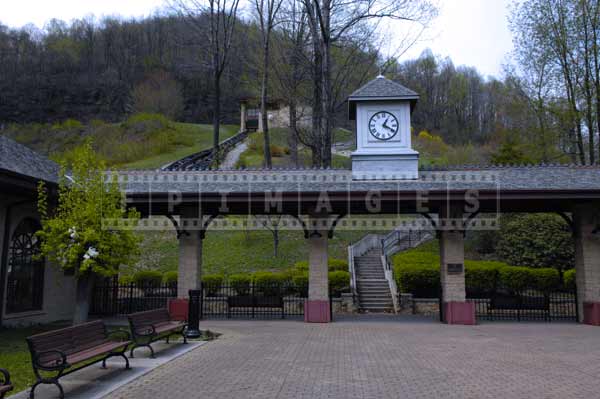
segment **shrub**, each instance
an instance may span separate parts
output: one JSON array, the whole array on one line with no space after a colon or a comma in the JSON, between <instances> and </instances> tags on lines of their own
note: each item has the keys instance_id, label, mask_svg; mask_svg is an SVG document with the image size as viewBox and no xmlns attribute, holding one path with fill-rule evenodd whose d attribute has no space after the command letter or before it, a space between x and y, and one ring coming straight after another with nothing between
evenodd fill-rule
<instances>
[{"instance_id":1,"label":"shrub","mask_svg":"<svg viewBox=\"0 0 600 399\"><path fill-rule=\"evenodd\" d=\"M498 278L499 270L502 264L498 262L472 261L465 261L465 283L468 290L473 293L481 293L490 292L494 290L496 286Z\"/></svg>"},{"instance_id":2,"label":"shrub","mask_svg":"<svg viewBox=\"0 0 600 399\"><path fill-rule=\"evenodd\" d=\"M429 247L424 246L399 253L393 257L394 270L394 274L401 292L411 293L417 297L438 297L440 290L440 263L439 256L433 253L428 251Z\"/></svg>"},{"instance_id":3,"label":"shrub","mask_svg":"<svg viewBox=\"0 0 600 399\"><path fill-rule=\"evenodd\" d=\"M576 287L576 274L575 269L570 269L566 271L565 271L563 276L564 282L564 286L567 288L571 289L575 289Z\"/></svg>"},{"instance_id":4,"label":"shrub","mask_svg":"<svg viewBox=\"0 0 600 399\"><path fill-rule=\"evenodd\" d=\"M222 274L210 274L202 276L202 283L203 287L206 291L208 296L216 296L223 285L224 277Z\"/></svg>"},{"instance_id":5,"label":"shrub","mask_svg":"<svg viewBox=\"0 0 600 399\"><path fill-rule=\"evenodd\" d=\"M337 271L343 271L347 272L349 266L347 261L342 259L329 259L328 264L328 268L330 272Z\"/></svg>"},{"instance_id":6,"label":"shrub","mask_svg":"<svg viewBox=\"0 0 600 399\"><path fill-rule=\"evenodd\" d=\"M550 267L563 270L573 267L574 263L574 245L571 232L565 221L557 215L547 214L518 215L502 219L498 242L496 248L498 256L510 264L542 268L543 267Z\"/></svg>"},{"instance_id":7,"label":"shrub","mask_svg":"<svg viewBox=\"0 0 600 399\"><path fill-rule=\"evenodd\" d=\"M266 296L278 296L283 294L287 282L289 282L289 276L284 273L262 272L256 272L253 276L255 287L257 291L262 292Z\"/></svg>"},{"instance_id":8,"label":"shrub","mask_svg":"<svg viewBox=\"0 0 600 399\"><path fill-rule=\"evenodd\" d=\"M178 282L178 272L176 271L170 271L163 274L163 282L166 284L174 284Z\"/></svg>"},{"instance_id":9,"label":"shrub","mask_svg":"<svg viewBox=\"0 0 600 399\"><path fill-rule=\"evenodd\" d=\"M560 274L558 270L551 268L540 268L531 270L534 280L534 287L540 290L546 291L550 291L559 287L560 285Z\"/></svg>"},{"instance_id":10,"label":"shrub","mask_svg":"<svg viewBox=\"0 0 600 399\"><path fill-rule=\"evenodd\" d=\"M309 277L307 272L303 272L301 273L295 274L292 278L292 280L293 284L296 289L296 291L300 297L308 297Z\"/></svg>"},{"instance_id":11,"label":"shrub","mask_svg":"<svg viewBox=\"0 0 600 399\"><path fill-rule=\"evenodd\" d=\"M417 297L438 297L440 290L440 272L438 264L434 266L430 265L426 266L422 265L407 265L399 269L397 275L396 273L397 283L402 291L400 292L411 293Z\"/></svg>"},{"instance_id":12,"label":"shrub","mask_svg":"<svg viewBox=\"0 0 600 399\"><path fill-rule=\"evenodd\" d=\"M272 144L270 146L270 149L272 157L283 157L284 153L284 149L278 145Z\"/></svg>"},{"instance_id":13,"label":"shrub","mask_svg":"<svg viewBox=\"0 0 600 399\"><path fill-rule=\"evenodd\" d=\"M232 288L236 293L236 294L241 296L250 294L250 287L252 280L251 275L247 274L239 274L234 274L229 277L229 283Z\"/></svg>"},{"instance_id":14,"label":"shrub","mask_svg":"<svg viewBox=\"0 0 600 399\"><path fill-rule=\"evenodd\" d=\"M333 271L328 273L329 281L329 289L333 296L335 297L339 296L342 292L346 291L350 286L350 279L351 277L349 272L345 271Z\"/></svg>"},{"instance_id":15,"label":"shrub","mask_svg":"<svg viewBox=\"0 0 600 399\"><path fill-rule=\"evenodd\" d=\"M162 283L163 279L163 275L160 271L152 270L143 270L135 273L133 277L133 281L140 284L154 286L158 286Z\"/></svg>"},{"instance_id":16,"label":"shrub","mask_svg":"<svg viewBox=\"0 0 600 399\"><path fill-rule=\"evenodd\" d=\"M118 281L119 284L122 285L126 285L130 284L134 282L133 276L127 275L121 275L123 276L119 276Z\"/></svg>"},{"instance_id":17,"label":"shrub","mask_svg":"<svg viewBox=\"0 0 600 399\"><path fill-rule=\"evenodd\" d=\"M499 270L499 280L502 286L507 289L515 291L519 291L529 287L533 286L535 282L535 278L531 268L525 267L510 266L508 267L504 267Z\"/></svg>"}]
</instances>

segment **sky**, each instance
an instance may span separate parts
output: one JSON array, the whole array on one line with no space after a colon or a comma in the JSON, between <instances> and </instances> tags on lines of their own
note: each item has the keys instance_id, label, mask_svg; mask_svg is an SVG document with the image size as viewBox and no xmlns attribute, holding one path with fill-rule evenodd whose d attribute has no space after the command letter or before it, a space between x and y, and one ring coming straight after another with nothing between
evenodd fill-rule
<instances>
[{"instance_id":1,"label":"sky","mask_svg":"<svg viewBox=\"0 0 600 399\"><path fill-rule=\"evenodd\" d=\"M485 76L501 76L502 64L506 62L508 53L512 50L512 42L507 20L508 12L508 5L513 0L438 0L440 5L440 14L422 40L402 56L401 60L416 58L425 48L430 48L434 54L444 57L450 56L456 65L474 66ZM0 0L0 23L13 27L20 27L32 23L41 28L53 17L67 21L92 14L98 17L105 15L115 15L140 17L150 14L164 4L164 0Z\"/></svg>"}]
</instances>

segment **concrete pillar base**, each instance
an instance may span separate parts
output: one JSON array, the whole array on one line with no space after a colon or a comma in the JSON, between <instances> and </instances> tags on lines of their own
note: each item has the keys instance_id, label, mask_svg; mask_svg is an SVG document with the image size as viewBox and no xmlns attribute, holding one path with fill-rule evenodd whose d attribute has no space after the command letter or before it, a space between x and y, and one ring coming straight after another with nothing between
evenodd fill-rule
<instances>
[{"instance_id":1,"label":"concrete pillar base","mask_svg":"<svg viewBox=\"0 0 600 399\"><path fill-rule=\"evenodd\" d=\"M444 308L444 320L447 324L468 325L476 325L475 304L471 302L458 302L454 301L452 302L446 302L443 304Z\"/></svg>"},{"instance_id":2,"label":"concrete pillar base","mask_svg":"<svg viewBox=\"0 0 600 399\"><path fill-rule=\"evenodd\" d=\"M304 306L304 321L310 323L327 323L331 322L331 318L330 305L329 301L323 300L306 300Z\"/></svg>"},{"instance_id":3,"label":"concrete pillar base","mask_svg":"<svg viewBox=\"0 0 600 399\"><path fill-rule=\"evenodd\" d=\"M188 321L189 309L189 300L187 299L175 298L177 299L171 299L168 303L168 308L170 316L173 320L184 321Z\"/></svg>"},{"instance_id":4,"label":"concrete pillar base","mask_svg":"<svg viewBox=\"0 0 600 399\"><path fill-rule=\"evenodd\" d=\"M596 326L600 326L600 302L583 302L583 323L586 324Z\"/></svg>"}]
</instances>

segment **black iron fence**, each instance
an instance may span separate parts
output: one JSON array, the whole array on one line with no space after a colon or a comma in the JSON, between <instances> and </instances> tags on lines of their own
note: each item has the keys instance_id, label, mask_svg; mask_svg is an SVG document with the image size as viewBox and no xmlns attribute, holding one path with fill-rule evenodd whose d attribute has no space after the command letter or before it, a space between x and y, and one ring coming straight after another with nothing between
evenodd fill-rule
<instances>
[{"instance_id":1,"label":"black iron fence","mask_svg":"<svg viewBox=\"0 0 600 399\"><path fill-rule=\"evenodd\" d=\"M201 303L201 318L219 317L224 318L285 318L291 316L304 316L304 303L306 299L306 287L292 284L244 284L242 285L226 285L213 289L204 288Z\"/></svg>"},{"instance_id":2,"label":"black iron fence","mask_svg":"<svg viewBox=\"0 0 600 399\"><path fill-rule=\"evenodd\" d=\"M469 293L467 300L475 303L477 319L482 320L540 321L578 321L577 295L575 289L557 289L550 291L545 291L534 289L528 289L517 291L498 289L496 291L487 293Z\"/></svg>"},{"instance_id":3,"label":"black iron fence","mask_svg":"<svg viewBox=\"0 0 600 399\"><path fill-rule=\"evenodd\" d=\"M98 283L94 286L90 308L90 314L100 316L124 315L136 312L167 307L169 299L177 297L177 283L168 284L144 283L139 282L124 284L120 284L115 280L109 279L104 282Z\"/></svg>"},{"instance_id":4,"label":"black iron fence","mask_svg":"<svg viewBox=\"0 0 600 399\"><path fill-rule=\"evenodd\" d=\"M291 316L304 316L304 303L307 298L307 289L306 285L280 284L241 283L236 284L201 287L200 318L217 318L285 318ZM108 316L125 315L136 312L166 307L169 300L177 297L177 284L163 284L135 283L121 284L114 280L107 280L95 285L90 306L90 314L100 316ZM331 292L330 297L339 297L340 292Z\"/></svg>"}]
</instances>

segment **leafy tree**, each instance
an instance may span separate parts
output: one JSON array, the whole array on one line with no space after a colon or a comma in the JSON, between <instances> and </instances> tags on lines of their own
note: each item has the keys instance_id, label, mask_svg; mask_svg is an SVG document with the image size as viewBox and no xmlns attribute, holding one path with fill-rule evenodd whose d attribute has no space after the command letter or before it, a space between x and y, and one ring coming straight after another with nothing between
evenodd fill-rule
<instances>
[{"instance_id":1,"label":"leafy tree","mask_svg":"<svg viewBox=\"0 0 600 399\"><path fill-rule=\"evenodd\" d=\"M73 271L77 280L77 294L75 312L73 320L74 324L86 322L94 277L110 277L116 275L120 265L133 265L139 254L139 237L130 229L109 229L102 224L105 219L127 219L129 226L134 225L139 218L139 213L134 209L126 209L123 205L122 196L115 178L105 179L105 163L98 159L92 148L91 143L88 142L73 152L71 161L62 162L58 191L58 202L55 208L50 203L46 186L40 182L38 206L42 219L42 229L38 234L41 239L41 255L64 270Z\"/></svg>"},{"instance_id":2,"label":"leafy tree","mask_svg":"<svg viewBox=\"0 0 600 399\"><path fill-rule=\"evenodd\" d=\"M496 152L491 155L491 162L494 164L501 165L524 164L531 163L531 159L527 156L516 141L511 139L506 139L500 146Z\"/></svg>"},{"instance_id":3,"label":"leafy tree","mask_svg":"<svg viewBox=\"0 0 600 399\"><path fill-rule=\"evenodd\" d=\"M181 116L184 108L184 100L181 85L166 72L161 71L150 74L143 82L134 87L132 92L134 111L141 113L162 114L172 119L176 119Z\"/></svg>"},{"instance_id":4,"label":"leafy tree","mask_svg":"<svg viewBox=\"0 0 600 399\"><path fill-rule=\"evenodd\" d=\"M551 214L529 214L512 216L501 224L499 239L496 248L499 258L508 263L514 265L536 267L549 267L563 271L574 266L574 245L571 233L568 226L560 216Z\"/></svg>"}]
</instances>

